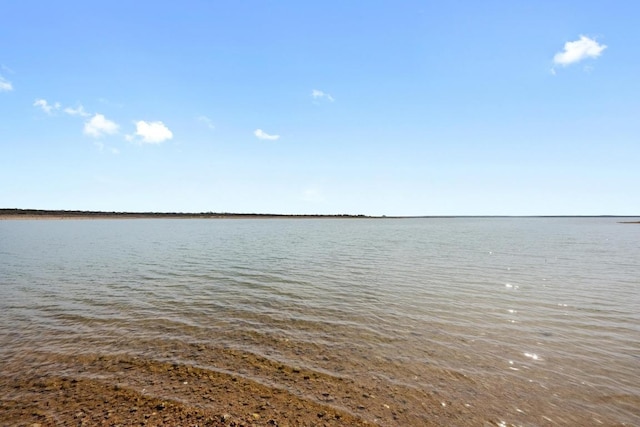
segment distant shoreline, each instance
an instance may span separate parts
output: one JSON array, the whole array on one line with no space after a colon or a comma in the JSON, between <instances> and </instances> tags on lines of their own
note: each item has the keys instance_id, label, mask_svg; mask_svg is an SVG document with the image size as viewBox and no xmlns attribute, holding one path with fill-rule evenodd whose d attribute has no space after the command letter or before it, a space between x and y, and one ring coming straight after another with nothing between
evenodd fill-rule
<instances>
[{"instance_id":1,"label":"distant shoreline","mask_svg":"<svg viewBox=\"0 0 640 427\"><path fill-rule=\"evenodd\" d=\"M22 219L27 220L43 220L54 219L58 220L73 219L243 219L298 218L380 218L362 215L315 215L311 214L299 215L282 214L230 213L215 213L211 212L195 213L167 212L123 212L91 211L69 210L46 210L24 209L0 209L0 220L18 220Z\"/></svg>"},{"instance_id":2,"label":"distant shoreline","mask_svg":"<svg viewBox=\"0 0 640 427\"><path fill-rule=\"evenodd\" d=\"M0 208L0 220L69 220L92 219L279 219L287 219L291 218L308 219L394 219L429 218L435 219L450 218L610 218L614 219L635 218L640 216L598 215L533 215L529 216L493 215L461 215L397 216L377 216L345 214L271 214L249 213L222 213L208 212L194 213L172 212L121 212L70 210L50 210L28 209ZM640 224L640 221L619 221L619 223Z\"/></svg>"}]
</instances>

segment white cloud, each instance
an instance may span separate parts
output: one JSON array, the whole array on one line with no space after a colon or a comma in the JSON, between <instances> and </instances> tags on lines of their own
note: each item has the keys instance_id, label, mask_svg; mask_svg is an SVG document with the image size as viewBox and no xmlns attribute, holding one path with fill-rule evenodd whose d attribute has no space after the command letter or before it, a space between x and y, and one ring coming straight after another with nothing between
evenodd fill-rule
<instances>
[{"instance_id":1,"label":"white cloud","mask_svg":"<svg viewBox=\"0 0 640 427\"><path fill-rule=\"evenodd\" d=\"M214 125L212 120L209 118L205 116L201 116L197 117L197 119L198 121L203 123L210 129L215 129L215 125Z\"/></svg>"},{"instance_id":2,"label":"white cloud","mask_svg":"<svg viewBox=\"0 0 640 427\"><path fill-rule=\"evenodd\" d=\"M163 122L159 121L154 122L138 121L136 124L136 131L134 135L127 135L125 138L129 141L135 140L135 136L141 137L141 143L155 144L164 142L173 138L173 134Z\"/></svg>"},{"instance_id":3,"label":"white cloud","mask_svg":"<svg viewBox=\"0 0 640 427\"><path fill-rule=\"evenodd\" d=\"M565 43L563 52L557 52L553 59L555 65L567 66L588 58L596 58L600 56L603 51L608 47L604 44L600 44L595 40L585 36L581 35L579 40Z\"/></svg>"},{"instance_id":4,"label":"white cloud","mask_svg":"<svg viewBox=\"0 0 640 427\"><path fill-rule=\"evenodd\" d=\"M254 135L259 139L264 140L278 140L280 137L280 135L272 135L268 134L262 130L258 129L254 131Z\"/></svg>"},{"instance_id":5,"label":"white cloud","mask_svg":"<svg viewBox=\"0 0 640 427\"><path fill-rule=\"evenodd\" d=\"M95 114L92 118L85 123L84 130L84 134L97 138L109 134L114 134L118 132L119 127L116 123L105 118L105 116L101 114Z\"/></svg>"},{"instance_id":6,"label":"white cloud","mask_svg":"<svg viewBox=\"0 0 640 427\"><path fill-rule=\"evenodd\" d=\"M68 107L63 110L66 113L73 116L89 117L91 115L85 111L83 106L79 105L78 107L74 109L75 108Z\"/></svg>"},{"instance_id":7,"label":"white cloud","mask_svg":"<svg viewBox=\"0 0 640 427\"><path fill-rule=\"evenodd\" d=\"M334 98L329 94L322 91L321 90L313 89L311 95L314 100L321 99L325 99L331 102L334 102Z\"/></svg>"},{"instance_id":8,"label":"white cloud","mask_svg":"<svg viewBox=\"0 0 640 427\"><path fill-rule=\"evenodd\" d=\"M8 91L12 91L13 89L11 82L7 81L5 78L0 75L0 92Z\"/></svg>"},{"instance_id":9,"label":"white cloud","mask_svg":"<svg viewBox=\"0 0 640 427\"><path fill-rule=\"evenodd\" d=\"M52 105L48 103L45 99L36 99L34 102L33 106L40 107L44 112L51 115L54 109L56 110L59 109L61 105L57 102L56 103Z\"/></svg>"}]
</instances>

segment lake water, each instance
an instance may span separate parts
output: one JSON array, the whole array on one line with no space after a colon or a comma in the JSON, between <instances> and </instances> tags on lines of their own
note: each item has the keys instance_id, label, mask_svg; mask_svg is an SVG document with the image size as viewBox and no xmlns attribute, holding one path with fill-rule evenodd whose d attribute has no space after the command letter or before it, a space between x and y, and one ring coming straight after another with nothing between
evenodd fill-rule
<instances>
[{"instance_id":1,"label":"lake water","mask_svg":"<svg viewBox=\"0 0 640 427\"><path fill-rule=\"evenodd\" d=\"M30 372L57 372L115 382L110 373L82 365L83 357L96 356L167 362L227 373L343 409L379 425L421 425L431 423L446 425L640 425L640 224L620 224L616 218L436 218L432 219L285 219L0 221L0 382ZM130 387L145 387L143 392L172 397L159 373L155 382L133 369L128 374ZM312 373L316 381L286 381L277 374L283 367Z\"/></svg>"}]
</instances>

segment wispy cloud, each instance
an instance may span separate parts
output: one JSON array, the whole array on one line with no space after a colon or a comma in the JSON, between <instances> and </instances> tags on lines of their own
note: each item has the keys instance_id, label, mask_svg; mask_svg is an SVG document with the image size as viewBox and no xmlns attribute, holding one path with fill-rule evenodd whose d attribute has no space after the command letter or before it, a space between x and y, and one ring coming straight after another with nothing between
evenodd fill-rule
<instances>
[{"instance_id":1,"label":"wispy cloud","mask_svg":"<svg viewBox=\"0 0 640 427\"><path fill-rule=\"evenodd\" d=\"M111 101L111 100L104 98L98 98L98 102L100 102L100 103L111 107L122 108L124 107L124 104Z\"/></svg>"},{"instance_id":2,"label":"wispy cloud","mask_svg":"<svg viewBox=\"0 0 640 427\"><path fill-rule=\"evenodd\" d=\"M114 134L118 132L119 126L114 122L105 118L105 116L101 114L95 114L91 119L85 122L84 129L84 133L89 136L97 138L110 134Z\"/></svg>"},{"instance_id":3,"label":"wispy cloud","mask_svg":"<svg viewBox=\"0 0 640 427\"><path fill-rule=\"evenodd\" d=\"M330 102L334 102L334 98L329 94L322 91L321 90L313 89L311 95L314 100L320 100L324 99Z\"/></svg>"},{"instance_id":4,"label":"wispy cloud","mask_svg":"<svg viewBox=\"0 0 640 427\"><path fill-rule=\"evenodd\" d=\"M33 106L41 108L44 112L48 114L52 114L53 110L57 110L61 107L60 103L57 102L53 104L54 105L48 103L45 99L36 99L33 104Z\"/></svg>"},{"instance_id":5,"label":"wispy cloud","mask_svg":"<svg viewBox=\"0 0 640 427\"><path fill-rule=\"evenodd\" d=\"M209 118L205 116L199 116L195 119L198 121L204 124L210 129L215 129L215 125L214 125L212 120Z\"/></svg>"},{"instance_id":6,"label":"wispy cloud","mask_svg":"<svg viewBox=\"0 0 640 427\"><path fill-rule=\"evenodd\" d=\"M59 110L63 107L58 101L53 104L49 104L47 100L41 98L34 101L33 106L41 108L45 113L49 114L53 114L54 110ZM88 117L92 115L85 111L83 106L79 105L77 108L67 107L62 110L66 113L73 116Z\"/></svg>"},{"instance_id":7,"label":"wispy cloud","mask_svg":"<svg viewBox=\"0 0 640 427\"><path fill-rule=\"evenodd\" d=\"M305 190L304 191L301 198L301 199L306 202L315 203L321 203L325 201L325 198L321 190L320 190L316 188L309 188Z\"/></svg>"},{"instance_id":8,"label":"wispy cloud","mask_svg":"<svg viewBox=\"0 0 640 427\"><path fill-rule=\"evenodd\" d=\"M116 155L120 154L120 150L114 147L109 147L105 146L103 142L99 141L95 141L94 144L97 147L100 152L104 152L106 150L112 154Z\"/></svg>"},{"instance_id":9,"label":"wispy cloud","mask_svg":"<svg viewBox=\"0 0 640 427\"><path fill-rule=\"evenodd\" d=\"M2 76L0 74L0 92L6 92L11 91L13 90L13 86L11 82L7 80Z\"/></svg>"},{"instance_id":10,"label":"wispy cloud","mask_svg":"<svg viewBox=\"0 0 640 427\"><path fill-rule=\"evenodd\" d=\"M63 110L66 113L73 116L88 117L91 115L83 109L85 108L81 105L80 105L76 108L68 107Z\"/></svg>"},{"instance_id":11,"label":"wispy cloud","mask_svg":"<svg viewBox=\"0 0 640 427\"><path fill-rule=\"evenodd\" d=\"M141 143L152 144L158 144L173 138L173 134L169 128L161 121L150 122L144 121L138 121L136 124L136 132L132 135L127 135L126 138L129 141L137 141Z\"/></svg>"},{"instance_id":12,"label":"wispy cloud","mask_svg":"<svg viewBox=\"0 0 640 427\"><path fill-rule=\"evenodd\" d=\"M582 34L578 40L565 43L563 51L556 53L553 59L554 64L556 65L565 67L589 58L593 59L598 58L607 47L606 45L600 44L595 40L583 35Z\"/></svg>"},{"instance_id":13,"label":"wispy cloud","mask_svg":"<svg viewBox=\"0 0 640 427\"><path fill-rule=\"evenodd\" d=\"M278 140L280 137L280 135L271 135L265 132L261 129L255 129L254 134L258 139L263 140Z\"/></svg>"}]
</instances>

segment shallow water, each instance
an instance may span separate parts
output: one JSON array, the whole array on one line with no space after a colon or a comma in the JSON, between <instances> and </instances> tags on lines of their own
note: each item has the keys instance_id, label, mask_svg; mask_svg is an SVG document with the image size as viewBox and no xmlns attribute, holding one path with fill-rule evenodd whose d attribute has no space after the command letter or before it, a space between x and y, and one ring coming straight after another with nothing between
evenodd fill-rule
<instances>
[{"instance_id":1,"label":"shallow water","mask_svg":"<svg viewBox=\"0 0 640 427\"><path fill-rule=\"evenodd\" d=\"M439 219L289 219L0 221L0 374L5 380L29 372L52 371L113 381L115 377L97 363L79 368L83 357L143 360L153 363L171 363L235 375L312 400L319 400L381 425L421 425L434 416L445 417L448 425L640 425L640 224L620 224L613 218L443 218ZM277 376L283 366L315 375L316 383L291 382ZM149 372L127 372L131 387L143 387L142 378ZM171 392L158 381L155 387L144 386L145 392L164 396ZM362 396L374 404L361 405Z\"/></svg>"}]
</instances>

